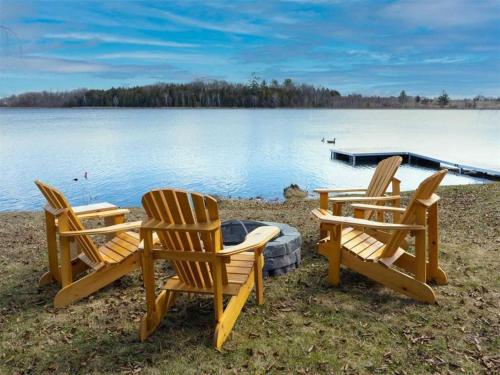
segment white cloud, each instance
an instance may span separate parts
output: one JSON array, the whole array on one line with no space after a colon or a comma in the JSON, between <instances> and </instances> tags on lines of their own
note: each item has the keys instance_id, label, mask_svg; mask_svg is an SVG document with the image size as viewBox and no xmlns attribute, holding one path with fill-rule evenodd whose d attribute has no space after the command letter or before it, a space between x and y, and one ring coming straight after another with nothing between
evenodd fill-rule
<instances>
[{"instance_id":1,"label":"white cloud","mask_svg":"<svg viewBox=\"0 0 500 375\"><path fill-rule=\"evenodd\" d=\"M181 62L193 64L201 64L214 63L221 64L227 62L227 60L221 57L211 56L200 54L178 53L147 52L142 52L121 52L101 54L94 56L94 58L103 60L124 59L146 60L148 61L157 60L175 62Z\"/></svg>"},{"instance_id":2,"label":"white cloud","mask_svg":"<svg viewBox=\"0 0 500 375\"><path fill-rule=\"evenodd\" d=\"M217 31L221 32L238 34L259 35L263 33L262 27L244 21L240 21L235 23L229 23L221 24L203 21L198 19L183 16L175 14L167 11L163 11L159 13L169 20L182 25L203 29Z\"/></svg>"},{"instance_id":3,"label":"white cloud","mask_svg":"<svg viewBox=\"0 0 500 375\"><path fill-rule=\"evenodd\" d=\"M51 39L70 40L92 41L92 40L110 43L132 44L137 45L161 46L164 47L174 47L185 48L198 47L198 44L176 42L151 39L147 39L124 37L98 33L86 33L72 32L70 33L58 33L46 34L45 38Z\"/></svg>"},{"instance_id":4,"label":"white cloud","mask_svg":"<svg viewBox=\"0 0 500 375\"><path fill-rule=\"evenodd\" d=\"M382 15L388 18L399 20L411 26L437 28L460 27L477 27L485 23L491 22L500 19L500 3L496 0L484 0L480 1L458 0L400 0L389 5L382 10Z\"/></svg>"},{"instance_id":5,"label":"white cloud","mask_svg":"<svg viewBox=\"0 0 500 375\"><path fill-rule=\"evenodd\" d=\"M43 74L63 74L69 77L73 74L85 74L106 79L117 78L129 78L136 77L149 78L154 77L158 79L175 76L181 79L187 79L186 71L176 68L171 65L165 63L151 64L113 64L102 62L97 62L63 58L51 56L27 55L21 58L7 57L0 60L0 72L12 74L13 73L22 72L26 74L34 73Z\"/></svg>"},{"instance_id":6,"label":"white cloud","mask_svg":"<svg viewBox=\"0 0 500 375\"><path fill-rule=\"evenodd\" d=\"M105 64L95 63L78 60L67 59L36 56L24 56L22 57L5 57L0 60L0 68L5 71L31 71L57 73L98 73L106 71L108 68Z\"/></svg>"}]
</instances>

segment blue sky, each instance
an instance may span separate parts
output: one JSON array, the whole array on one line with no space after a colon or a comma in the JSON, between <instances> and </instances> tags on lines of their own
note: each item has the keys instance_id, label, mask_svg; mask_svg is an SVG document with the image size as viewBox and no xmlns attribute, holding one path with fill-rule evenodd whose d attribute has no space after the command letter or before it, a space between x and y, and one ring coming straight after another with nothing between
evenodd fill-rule
<instances>
[{"instance_id":1,"label":"blue sky","mask_svg":"<svg viewBox=\"0 0 500 375\"><path fill-rule=\"evenodd\" d=\"M204 1L44 1L0 0L0 97L27 91L130 86L162 82L183 82L195 79L220 79L243 82L248 80L253 72L266 80L291 78L297 81L338 89L342 94L353 93L384 95L398 95L403 88L411 95L437 96L443 88L453 97L483 95L500 97L500 0L370 0Z\"/></svg>"}]
</instances>

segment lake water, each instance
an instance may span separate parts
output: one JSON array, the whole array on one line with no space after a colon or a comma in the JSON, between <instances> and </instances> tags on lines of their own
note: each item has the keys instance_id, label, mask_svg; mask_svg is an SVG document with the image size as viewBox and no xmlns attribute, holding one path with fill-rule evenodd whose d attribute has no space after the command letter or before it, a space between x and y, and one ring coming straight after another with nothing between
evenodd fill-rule
<instances>
[{"instance_id":1,"label":"lake water","mask_svg":"<svg viewBox=\"0 0 500 375\"><path fill-rule=\"evenodd\" d=\"M0 109L0 211L42 209L44 201L32 181L37 178L62 190L73 204L108 201L124 206L139 206L141 195L153 188L169 186L232 197L262 197L266 199L282 198L283 188L293 182L311 191L314 187L366 187L373 172L373 167L352 167L344 163L330 160L330 145L321 142L321 138L337 138L336 148L402 149L457 162L500 170L500 111L420 110L332 110L154 109ZM404 190L414 189L420 181L431 174L433 170L404 166L397 173ZM448 174L444 184L484 183L482 180ZM86 171L89 179L83 178Z\"/></svg>"}]
</instances>

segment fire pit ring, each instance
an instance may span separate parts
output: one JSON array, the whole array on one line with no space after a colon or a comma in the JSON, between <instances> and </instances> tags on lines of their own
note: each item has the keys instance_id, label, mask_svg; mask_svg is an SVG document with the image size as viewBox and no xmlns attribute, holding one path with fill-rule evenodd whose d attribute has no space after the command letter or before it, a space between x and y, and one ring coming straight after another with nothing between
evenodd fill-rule
<instances>
[{"instance_id":1,"label":"fire pit ring","mask_svg":"<svg viewBox=\"0 0 500 375\"><path fill-rule=\"evenodd\" d=\"M275 226L280 228L280 235L275 239L268 243L264 251L265 264L263 271L264 277L282 275L299 267L301 259L301 236L297 229L287 224L274 222L243 220L230 220L222 223L222 233L224 246L231 246L243 242L247 234L253 230L261 226Z\"/></svg>"}]
</instances>

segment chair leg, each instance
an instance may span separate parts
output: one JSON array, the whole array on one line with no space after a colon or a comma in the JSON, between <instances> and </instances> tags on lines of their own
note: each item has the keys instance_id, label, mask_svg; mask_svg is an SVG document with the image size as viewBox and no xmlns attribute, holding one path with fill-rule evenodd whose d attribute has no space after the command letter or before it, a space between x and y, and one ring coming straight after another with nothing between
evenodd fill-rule
<instances>
[{"instance_id":1,"label":"chair leg","mask_svg":"<svg viewBox=\"0 0 500 375\"><path fill-rule=\"evenodd\" d=\"M320 208L324 210L328 210L328 206L329 202L328 197L328 192L321 192L320 194L319 192L320 198L320 203L319 201ZM324 238L327 234L323 227L323 226L320 222L320 239Z\"/></svg>"},{"instance_id":2,"label":"chair leg","mask_svg":"<svg viewBox=\"0 0 500 375\"><path fill-rule=\"evenodd\" d=\"M105 226L109 226L117 224L121 224L125 222L125 217L124 213L119 215L111 216L104 218L104 222ZM106 235L106 241L110 241L111 240L121 232L115 232L117 233L113 233Z\"/></svg>"},{"instance_id":3,"label":"chair leg","mask_svg":"<svg viewBox=\"0 0 500 375\"><path fill-rule=\"evenodd\" d=\"M257 304L260 305L264 304L264 293L263 278L263 274L262 270L264 265L264 261L262 251L255 251L255 259L254 266L255 282L256 296Z\"/></svg>"},{"instance_id":4,"label":"chair leg","mask_svg":"<svg viewBox=\"0 0 500 375\"><path fill-rule=\"evenodd\" d=\"M330 234L330 239L328 242L328 258L329 262L328 273L328 279L331 284L337 286L340 284L340 275L341 253L341 245L342 227L337 225L328 225L328 231Z\"/></svg>"},{"instance_id":5,"label":"chair leg","mask_svg":"<svg viewBox=\"0 0 500 375\"><path fill-rule=\"evenodd\" d=\"M419 281L414 278L403 273L393 268L389 268L381 263L365 262L356 256L347 251L343 251L342 258L343 264L355 271L366 276L371 279L380 283L398 292L406 295L416 300L427 303L436 303L436 298L434 292L428 285Z\"/></svg>"},{"instance_id":6,"label":"chair leg","mask_svg":"<svg viewBox=\"0 0 500 375\"><path fill-rule=\"evenodd\" d=\"M152 254L153 240L152 233L148 231L149 232L141 232L141 236L144 241L144 250L141 255L141 262L143 281L146 297L146 313L140 325L139 334L140 341L143 341L148 335L152 333L159 323L157 305L157 300L155 292L154 260ZM163 299L166 297L159 296Z\"/></svg>"},{"instance_id":7,"label":"chair leg","mask_svg":"<svg viewBox=\"0 0 500 375\"><path fill-rule=\"evenodd\" d=\"M439 285L443 285L447 283L447 277L445 273L439 266L438 255L439 257L439 246L438 223L438 216L437 203L436 203L430 207L428 211L428 243L429 261L427 267L427 281L432 281Z\"/></svg>"},{"instance_id":8,"label":"chair leg","mask_svg":"<svg viewBox=\"0 0 500 375\"><path fill-rule=\"evenodd\" d=\"M225 342L233 327L254 286L254 271L252 270L246 282L241 287L237 295L232 297L217 322L214 337L214 344L217 350L220 350Z\"/></svg>"},{"instance_id":9,"label":"chair leg","mask_svg":"<svg viewBox=\"0 0 500 375\"><path fill-rule=\"evenodd\" d=\"M163 290L156 299L155 304L155 311L153 319L148 319L148 314L146 313L141 320L139 330L139 338L142 343L145 339L151 335L158 327L162 319L166 314L169 308L175 304L176 299L178 292L167 290Z\"/></svg>"},{"instance_id":10,"label":"chair leg","mask_svg":"<svg viewBox=\"0 0 500 375\"><path fill-rule=\"evenodd\" d=\"M58 261L56 228L55 217L49 212L45 211L46 236L47 242L48 257L49 271L44 274L39 280L39 286L43 286L51 283L60 281L60 273Z\"/></svg>"},{"instance_id":11,"label":"chair leg","mask_svg":"<svg viewBox=\"0 0 500 375\"><path fill-rule=\"evenodd\" d=\"M39 288L57 281L53 276L53 274L49 271L46 271L39 279L38 284Z\"/></svg>"},{"instance_id":12,"label":"chair leg","mask_svg":"<svg viewBox=\"0 0 500 375\"><path fill-rule=\"evenodd\" d=\"M69 285L73 282L73 279L71 263L71 254L70 239L66 237L60 237L60 243L61 263L60 270L61 280L61 284L63 288Z\"/></svg>"},{"instance_id":13,"label":"chair leg","mask_svg":"<svg viewBox=\"0 0 500 375\"><path fill-rule=\"evenodd\" d=\"M88 269L90 267L89 266L78 258L74 258L71 263L72 273L72 275L76 277L77 276ZM48 271L41 276L39 280L39 286L41 287L49 284L57 280L54 279L51 271Z\"/></svg>"},{"instance_id":14,"label":"chair leg","mask_svg":"<svg viewBox=\"0 0 500 375\"><path fill-rule=\"evenodd\" d=\"M77 280L62 288L56 295L54 301L54 305L58 308L66 306L81 299L86 297L107 285L129 273L139 266L138 257L134 255L132 255L119 264L113 265L109 265L97 271L95 271Z\"/></svg>"},{"instance_id":15,"label":"chair leg","mask_svg":"<svg viewBox=\"0 0 500 375\"><path fill-rule=\"evenodd\" d=\"M394 264L399 267L412 274L415 274L416 270L416 263L415 256L408 253L404 253ZM432 281L439 285L446 285L448 281L446 273L438 266L437 269L432 269L432 274L427 276L427 281ZM430 273L431 267L430 262L427 262L426 267Z\"/></svg>"}]
</instances>

